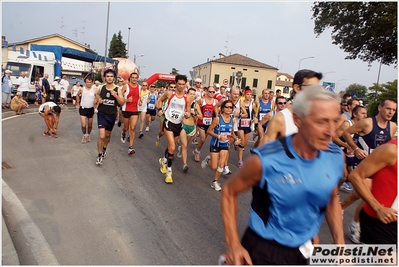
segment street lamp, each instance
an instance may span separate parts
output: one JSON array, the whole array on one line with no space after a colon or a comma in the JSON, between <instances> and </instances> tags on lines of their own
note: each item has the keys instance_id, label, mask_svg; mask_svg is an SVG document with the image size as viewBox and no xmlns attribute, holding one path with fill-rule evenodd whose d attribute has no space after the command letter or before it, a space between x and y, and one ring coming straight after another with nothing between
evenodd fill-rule
<instances>
[{"instance_id":1,"label":"street lamp","mask_svg":"<svg viewBox=\"0 0 399 267\"><path fill-rule=\"evenodd\" d=\"M336 82L336 86L335 90L336 88L339 93L338 88L338 83L339 85L340 81L344 81L347 79L341 79Z\"/></svg>"},{"instance_id":2,"label":"street lamp","mask_svg":"<svg viewBox=\"0 0 399 267\"><path fill-rule=\"evenodd\" d=\"M307 59L314 58L314 56L309 56L311 57L306 57L301 59L299 62L298 70L300 70L300 65L302 60Z\"/></svg>"},{"instance_id":3,"label":"street lamp","mask_svg":"<svg viewBox=\"0 0 399 267\"><path fill-rule=\"evenodd\" d=\"M137 56L135 54L134 57L134 61L133 61L136 65L136 60ZM138 57L144 57L144 54L142 54Z\"/></svg>"},{"instance_id":4,"label":"street lamp","mask_svg":"<svg viewBox=\"0 0 399 267\"><path fill-rule=\"evenodd\" d=\"M324 72L323 79L324 81L326 76L326 75L330 73L335 73L335 71L330 71L325 73Z\"/></svg>"},{"instance_id":5,"label":"street lamp","mask_svg":"<svg viewBox=\"0 0 399 267\"><path fill-rule=\"evenodd\" d=\"M130 46L129 48L130 40L130 33L131 27L128 27L128 36L127 51L127 58L129 58L129 54Z\"/></svg>"}]
</instances>

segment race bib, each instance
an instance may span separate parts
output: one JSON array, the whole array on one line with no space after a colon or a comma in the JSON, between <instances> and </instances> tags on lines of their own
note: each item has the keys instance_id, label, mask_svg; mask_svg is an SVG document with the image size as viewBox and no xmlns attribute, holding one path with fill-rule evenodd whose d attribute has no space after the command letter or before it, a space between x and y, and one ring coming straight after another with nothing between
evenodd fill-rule
<instances>
[{"instance_id":1,"label":"race bib","mask_svg":"<svg viewBox=\"0 0 399 267\"><path fill-rule=\"evenodd\" d=\"M230 132L226 133L228 132L226 132L220 133L221 136L225 136L226 137L226 141L218 141L221 143L225 143L229 142L229 141L231 137L231 133Z\"/></svg>"},{"instance_id":2,"label":"race bib","mask_svg":"<svg viewBox=\"0 0 399 267\"><path fill-rule=\"evenodd\" d=\"M183 112L181 110L173 109L175 110L171 110L171 118L177 120L183 115Z\"/></svg>"},{"instance_id":3,"label":"race bib","mask_svg":"<svg viewBox=\"0 0 399 267\"><path fill-rule=\"evenodd\" d=\"M148 104L148 109L155 109L155 104Z\"/></svg>"},{"instance_id":4,"label":"race bib","mask_svg":"<svg viewBox=\"0 0 399 267\"><path fill-rule=\"evenodd\" d=\"M241 119L240 122L240 127L250 127L251 123L251 119L247 118L243 119Z\"/></svg>"},{"instance_id":5,"label":"race bib","mask_svg":"<svg viewBox=\"0 0 399 267\"><path fill-rule=\"evenodd\" d=\"M206 125L210 125L212 121L212 118L203 118L203 124Z\"/></svg>"},{"instance_id":6,"label":"race bib","mask_svg":"<svg viewBox=\"0 0 399 267\"><path fill-rule=\"evenodd\" d=\"M268 113L260 113L259 116L259 121L263 120L261 119Z\"/></svg>"}]
</instances>

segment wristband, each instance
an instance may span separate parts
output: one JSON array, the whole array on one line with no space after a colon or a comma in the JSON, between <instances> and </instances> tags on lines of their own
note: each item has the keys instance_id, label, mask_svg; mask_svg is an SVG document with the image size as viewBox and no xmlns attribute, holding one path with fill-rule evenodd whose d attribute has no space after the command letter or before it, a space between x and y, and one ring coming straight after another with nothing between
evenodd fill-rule
<instances>
[{"instance_id":1,"label":"wristband","mask_svg":"<svg viewBox=\"0 0 399 267\"><path fill-rule=\"evenodd\" d=\"M357 148L353 151L357 151L359 148L360 147L355 147Z\"/></svg>"},{"instance_id":2,"label":"wristband","mask_svg":"<svg viewBox=\"0 0 399 267\"><path fill-rule=\"evenodd\" d=\"M217 137L217 139L220 139L220 133Z\"/></svg>"}]
</instances>

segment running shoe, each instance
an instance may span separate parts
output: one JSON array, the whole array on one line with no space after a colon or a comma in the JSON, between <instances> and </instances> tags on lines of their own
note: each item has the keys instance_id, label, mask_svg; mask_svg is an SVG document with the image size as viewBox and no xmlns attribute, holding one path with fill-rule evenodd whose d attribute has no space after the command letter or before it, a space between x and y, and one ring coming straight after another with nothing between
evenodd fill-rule
<instances>
[{"instance_id":1,"label":"running shoe","mask_svg":"<svg viewBox=\"0 0 399 267\"><path fill-rule=\"evenodd\" d=\"M126 133L122 132L121 135L121 142L124 143L126 142Z\"/></svg>"},{"instance_id":2,"label":"running shoe","mask_svg":"<svg viewBox=\"0 0 399 267\"><path fill-rule=\"evenodd\" d=\"M149 127L146 127L145 130L147 132L149 132Z\"/></svg>"},{"instance_id":3,"label":"running shoe","mask_svg":"<svg viewBox=\"0 0 399 267\"><path fill-rule=\"evenodd\" d=\"M121 127L122 122L120 121L119 120L117 124L119 128L120 127Z\"/></svg>"},{"instance_id":4,"label":"running shoe","mask_svg":"<svg viewBox=\"0 0 399 267\"><path fill-rule=\"evenodd\" d=\"M46 132L45 133L44 131L43 136L48 137L52 136L51 135L50 133Z\"/></svg>"},{"instance_id":5,"label":"running shoe","mask_svg":"<svg viewBox=\"0 0 399 267\"><path fill-rule=\"evenodd\" d=\"M187 164L184 164L183 167L183 172L186 173L187 173L187 172L189 168Z\"/></svg>"},{"instance_id":6,"label":"running shoe","mask_svg":"<svg viewBox=\"0 0 399 267\"><path fill-rule=\"evenodd\" d=\"M139 134L139 138L142 138L144 136L143 132L140 131Z\"/></svg>"},{"instance_id":7,"label":"running shoe","mask_svg":"<svg viewBox=\"0 0 399 267\"><path fill-rule=\"evenodd\" d=\"M59 136L55 133L54 132L51 136L51 137L56 138Z\"/></svg>"},{"instance_id":8,"label":"running shoe","mask_svg":"<svg viewBox=\"0 0 399 267\"><path fill-rule=\"evenodd\" d=\"M222 189L219 182L217 181L213 181L211 184L211 188L215 189L217 191L221 191Z\"/></svg>"},{"instance_id":9,"label":"running shoe","mask_svg":"<svg viewBox=\"0 0 399 267\"><path fill-rule=\"evenodd\" d=\"M101 157L104 159L106 156L107 155L105 151L103 151Z\"/></svg>"},{"instance_id":10,"label":"running shoe","mask_svg":"<svg viewBox=\"0 0 399 267\"><path fill-rule=\"evenodd\" d=\"M195 145L199 144L197 143L199 142L195 139L193 139L191 143Z\"/></svg>"},{"instance_id":11,"label":"running shoe","mask_svg":"<svg viewBox=\"0 0 399 267\"><path fill-rule=\"evenodd\" d=\"M163 162L163 158L160 158L159 160L160 168L160 172L164 174L167 172L166 163Z\"/></svg>"},{"instance_id":12,"label":"running shoe","mask_svg":"<svg viewBox=\"0 0 399 267\"><path fill-rule=\"evenodd\" d=\"M166 175L165 182L169 184L173 183L172 173L171 169L169 172L169 169L166 173Z\"/></svg>"},{"instance_id":13,"label":"running shoe","mask_svg":"<svg viewBox=\"0 0 399 267\"><path fill-rule=\"evenodd\" d=\"M181 148L182 148L179 144L178 149L177 156L178 158L182 158Z\"/></svg>"},{"instance_id":14,"label":"running shoe","mask_svg":"<svg viewBox=\"0 0 399 267\"><path fill-rule=\"evenodd\" d=\"M360 227L358 223L355 223L352 221L349 226L350 238L351 241L356 244L360 244Z\"/></svg>"},{"instance_id":15,"label":"running shoe","mask_svg":"<svg viewBox=\"0 0 399 267\"><path fill-rule=\"evenodd\" d=\"M192 150L194 151L192 152L194 156L194 158L196 162L200 162L200 152L196 152L196 150Z\"/></svg>"},{"instance_id":16,"label":"running shoe","mask_svg":"<svg viewBox=\"0 0 399 267\"><path fill-rule=\"evenodd\" d=\"M128 149L128 154L131 155L135 154L135 149L134 148L130 146Z\"/></svg>"},{"instance_id":17,"label":"running shoe","mask_svg":"<svg viewBox=\"0 0 399 267\"><path fill-rule=\"evenodd\" d=\"M231 174L231 170L230 172L229 166L226 165L224 168L223 173L223 175L230 175Z\"/></svg>"},{"instance_id":18,"label":"running shoe","mask_svg":"<svg viewBox=\"0 0 399 267\"><path fill-rule=\"evenodd\" d=\"M102 156L98 156L95 163L97 165L102 165L103 156L102 158Z\"/></svg>"},{"instance_id":19,"label":"running shoe","mask_svg":"<svg viewBox=\"0 0 399 267\"><path fill-rule=\"evenodd\" d=\"M161 144L161 140L158 135L156 138L156 146L160 146Z\"/></svg>"},{"instance_id":20,"label":"running shoe","mask_svg":"<svg viewBox=\"0 0 399 267\"><path fill-rule=\"evenodd\" d=\"M86 141L89 142L91 142L90 135L87 135L86 137Z\"/></svg>"},{"instance_id":21,"label":"running shoe","mask_svg":"<svg viewBox=\"0 0 399 267\"><path fill-rule=\"evenodd\" d=\"M352 191L353 189L353 188L349 182L345 182L341 185L341 189L348 191Z\"/></svg>"},{"instance_id":22,"label":"running shoe","mask_svg":"<svg viewBox=\"0 0 399 267\"><path fill-rule=\"evenodd\" d=\"M208 164L208 162L210 158L209 154L208 156L204 157L206 158L201 162L201 166L204 170Z\"/></svg>"},{"instance_id":23,"label":"running shoe","mask_svg":"<svg viewBox=\"0 0 399 267\"><path fill-rule=\"evenodd\" d=\"M240 168L242 168L243 164L243 161L239 160L241 161L238 161L237 167Z\"/></svg>"},{"instance_id":24,"label":"running shoe","mask_svg":"<svg viewBox=\"0 0 399 267\"><path fill-rule=\"evenodd\" d=\"M81 141L82 144L85 144L87 140L86 141L86 136L84 135Z\"/></svg>"}]
</instances>

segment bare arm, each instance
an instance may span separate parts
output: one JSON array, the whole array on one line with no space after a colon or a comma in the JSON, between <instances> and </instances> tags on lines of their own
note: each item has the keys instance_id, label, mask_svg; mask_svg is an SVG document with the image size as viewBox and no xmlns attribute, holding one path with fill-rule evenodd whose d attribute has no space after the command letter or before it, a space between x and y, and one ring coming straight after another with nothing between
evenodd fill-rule
<instances>
[{"instance_id":1,"label":"bare arm","mask_svg":"<svg viewBox=\"0 0 399 267\"><path fill-rule=\"evenodd\" d=\"M267 143L276 139L280 136L284 135L283 133L285 125L285 121L284 116L281 112L278 112L269 122L268 127L262 139L261 139L259 143L259 147Z\"/></svg>"},{"instance_id":2,"label":"bare arm","mask_svg":"<svg viewBox=\"0 0 399 267\"><path fill-rule=\"evenodd\" d=\"M335 244L345 244L343 227L342 216L342 210L339 199L338 194L338 187L336 187L332 192L329 204L327 206L325 218L329 227Z\"/></svg>"},{"instance_id":3,"label":"bare arm","mask_svg":"<svg viewBox=\"0 0 399 267\"><path fill-rule=\"evenodd\" d=\"M118 93L114 93L113 95L116 99L119 105L124 105L125 101L122 93L122 89L118 87ZM113 90L112 90L113 92L115 91Z\"/></svg>"},{"instance_id":4,"label":"bare arm","mask_svg":"<svg viewBox=\"0 0 399 267\"><path fill-rule=\"evenodd\" d=\"M197 102L195 105L195 108L197 112L197 116L196 116L197 118L202 120L203 116L200 106L199 106Z\"/></svg>"},{"instance_id":5,"label":"bare arm","mask_svg":"<svg viewBox=\"0 0 399 267\"><path fill-rule=\"evenodd\" d=\"M258 184L261 179L262 173L262 168L260 158L256 155L252 155L243 166L223 187L221 198L221 206L222 216L225 233L226 245L227 245L226 258L228 264L236 264L240 265L249 264L253 264L248 253L242 246L238 235L237 224L237 211L238 207L237 202L238 194L246 191L256 184Z\"/></svg>"},{"instance_id":6,"label":"bare arm","mask_svg":"<svg viewBox=\"0 0 399 267\"><path fill-rule=\"evenodd\" d=\"M356 123L345 130L344 130L342 135L347 143L353 152L354 151L357 158L362 159L366 157L367 153L361 149L358 148L351 136L351 134L359 133L361 135L367 133L367 129L369 129L371 125L372 128L372 120L371 118L367 118L356 122Z\"/></svg>"},{"instance_id":7,"label":"bare arm","mask_svg":"<svg viewBox=\"0 0 399 267\"><path fill-rule=\"evenodd\" d=\"M347 129L349 127L349 123L348 121L344 121L337 130L336 133L336 137L335 135L332 139L332 141L341 147L345 147L350 150L352 150L350 146L346 143L341 140L340 138L345 129Z\"/></svg>"},{"instance_id":8,"label":"bare arm","mask_svg":"<svg viewBox=\"0 0 399 267\"><path fill-rule=\"evenodd\" d=\"M355 189L366 203L370 205L373 210L377 212L378 219L385 223L397 221L397 217L394 215L398 212L388 207L383 207L379 202L372 194L370 189L365 182L366 178L370 177L378 171L384 168L384 167L393 165L397 160L397 146L393 144L384 144L377 148L366 158L350 173L349 178Z\"/></svg>"}]
</instances>

